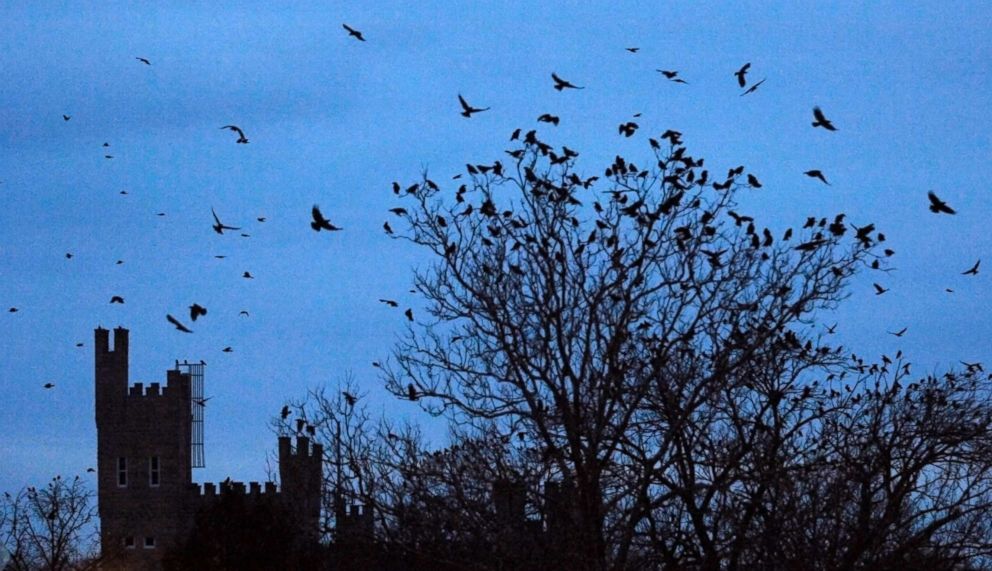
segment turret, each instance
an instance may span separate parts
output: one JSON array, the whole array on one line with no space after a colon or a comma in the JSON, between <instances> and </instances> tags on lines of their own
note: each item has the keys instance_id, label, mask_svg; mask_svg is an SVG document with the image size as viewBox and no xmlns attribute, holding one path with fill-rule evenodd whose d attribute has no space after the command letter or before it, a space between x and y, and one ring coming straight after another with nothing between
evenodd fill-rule
<instances>
[{"instance_id":1,"label":"turret","mask_svg":"<svg viewBox=\"0 0 992 571\"><path fill-rule=\"evenodd\" d=\"M116 405L122 401L127 394L129 378L128 345L128 330L121 327L115 328L114 335L113 350L109 346L109 331L99 326L94 332L96 421L99 429L101 422L109 420L112 411L120 409Z\"/></svg>"}]
</instances>

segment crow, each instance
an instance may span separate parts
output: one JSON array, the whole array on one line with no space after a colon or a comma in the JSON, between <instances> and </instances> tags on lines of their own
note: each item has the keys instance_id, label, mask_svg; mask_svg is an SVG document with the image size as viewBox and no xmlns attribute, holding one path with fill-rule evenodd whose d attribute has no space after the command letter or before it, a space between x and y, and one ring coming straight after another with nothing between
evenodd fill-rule
<instances>
[{"instance_id":1,"label":"crow","mask_svg":"<svg viewBox=\"0 0 992 571\"><path fill-rule=\"evenodd\" d=\"M229 353L233 352L233 351L232 347L228 346L222 350L222 352Z\"/></svg>"},{"instance_id":2,"label":"crow","mask_svg":"<svg viewBox=\"0 0 992 571\"><path fill-rule=\"evenodd\" d=\"M767 78L764 78L759 81L755 83L750 87L739 95L743 96L755 92L758 88L761 85L765 82Z\"/></svg>"},{"instance_id":3,"label":"crow","mask_svg":"<svg viewBox=\"0 0 992 571\"><path fill-rule=\"evenodd\" d=\"M472 114L489 110L491 107L481 108L475 108L469 105L465 99L459 94L458 97L460 103L463 110L461 113L462 117L470 118Z\"/></svg>"},{"instance_id":4,"label":"crow","mask_svg":"<svg viewBox=\"0 0 992 571\"><path fill-rule=\"evenodd\" d=\"M758 179L754 175L749 173L747 176L748 183L751 187L756 188L762 188L762 185Z\"/></svg>"},{"instance_id":5,"label":"crow","mask_svg":"<svg viewBox=\"0 0 992 571\"><path fill-rule=\"evenodd\" d=\"M552 124L555 126L559 125L560 119L559 117L546 113L538 117L537 120L539 122L544 122Z\"/></svg>"},{"instance_id":6,"label":"crow","mask_svg":"<svg viewBox=\"0 0 992 571\"><path fill-rule=\"evenodd\" d=\"M404 313L408 320L408 321L412 321L414 320L413 313L411 308L408 308Z\"/></svg>"},{"instance_id":7,"label":"crow","mask_svg":"<svg viewBox=\"0 0 992 571\"><path fill-rule=\"evenodd\" d=\"M211 207L212 214L215 221L214 225L212 227L215 232L223 236L223 230L240 230L240 227L233 227L225 225L221 222L214 209Z\"/></svg>"},{"instance_id":8,"label":"crow","mask_svg":"<svg viewBox=\"0 0 992 571\"><path fill-rule=\"evenodd\" d=\"M392 308L398 307L398 302L388 299L381 299L381 297L378 301L385 304L390 307L394 307Z\"/></svg>"},{"instance_id":9,"label":"crow","mask_svg":"<svg viewBox=\"0 0 992 571\"><path fill-rule=\"evenodd\" d=\"M250 273L249 271L244 271L242 277L246 279L254 279L254 278Z\"/></svg>"},{"instance_id":10,"label":"crow","mask_svg":"<svg viewBox=\"0 0 992 571\"><path fill-rule=\"evenodd\" d=\"M43 388L48 389L54 388L55 385L53 383L49 382L45 384L44 383Z\"/></svg>"},{"instance_id":11,"label":"crow","mask_svg":"<svg viewBox=\"0 0 992 571\"><path fill-rule=\"evenodd\" d=\"M573 84L568 81L563 79L558 76L553 72L551 75L554 82L555 83L554 88L556 90L561 91L567 88L576 89L584 89L584 87L580 87Z\"/></svg>"},{"instance_id":12,"label":"crow","mask_svg":"<svg viewBox=\"0 0 992 571\"><path fill-rule=\"evenodd\" d=\"M909 327L905 327L900 330L896 332L886 332L896 337L901 337L907 332L908 328Z\"/></svg>"},{"instance_id":13,"label":"crow","mask_svg":"<svg viewBox=\"0 0 992 571\"><path fill-rule=\"evenodd\" d=\"M199 316L205 316L207 313L207 309L204 307L196 303L194 303L189 307L190 311L190 316L191 320L195 322Z\"/></svg>"},{"instance_id":14,"label":"crow","mask_svg":"<svg viewBox=\"0 0 992 571\"><path fill-rule=\"evenodd\" d=\"M342 395L349 406L354 406L357 402L357 397L346 391L342 391Z\"/></svg>"},{"instance_id":15,"label":"crow","mask_svg":"<svg viewBox=\"0 0 992 571\"><path fill-rule=\"evenodd\" d=\"M343 28L348 32L349 36L354 37L360 41L366 41L361 32L357 30L352 28L346 24L342 24Z\"/></svg>"},{"instance_id":16,"label":"crow","mask_svg":"<svg viewBox=\"0 0 992 571\"><path fill-rule=\"evenodd\" d=\"M679 72L667 70L657 69L655 70L661 73L668 79L672 81L677 83L688 84L688 82L683 79L678 77Z\"/></svg>"},{"instance_id":17,"label":"crow","mask_svg":"<svg viewBox=\"0 0 992 571\"><path fill-rule=\"evenodd\" d=\"M815 120L812 124L813 127L821 127L830 131L837 131L836 127L825 117L822 111L819 107L813 107L813 113Z\"/></svg>"},{"instance_id":18,"label":"crow","mask_svg":"<svg viewBox=\"0 0 992 571\"><path fill-rule=\"evenodd\" d=\"M419 396L416 389L412 383L408 383L407 392L409 400L413 401L417 401L419 398Z\"/></svg>"},{"instance_id":19,"label":"crow","mask_svg":"<svg viewBox=\"0 0 992 571\"><path fill-rule=\"evenodd\" d=\"M151 63L148 59L141 57L136 57L136 60L146 65L151 65Z\"/></svg>"},{"instance_id":20,"label":"crow","mask_svg":"<svg viewBox=\"0 0 992 571\"><path fill-rule=\"evenodd\" d=\"M888 289L883 287L877 283L873 283L873 287L874 287L876 291L876 295L881 295L890 290Z\"/></svg>"},{"instance_id":21,"label":"crow","mask_svg":"<svg viewBox=\"0 0 992 571\"><path fill-rule=\"evenodd\" d=\"M751 65L750 63L746 63L738 70L733 74L736 76L739 86L742 88L746 86L746 75Z\"/></svg>"},{"instance_id":22,"label":"crow","mask_svg":"<svg viewBox=\"0 0 992 571\"><path fill-rule=\"evenodd\" d=\"M323 217L318 205L315 204L312 208L312 217L313 221L309 224L314 231L319 232L323 229L329 231L339 231L343 229L334 225L330 221Z\"/></svg>"},{"instance_id":23,"label":"crow","mask_svg":"<svg viewBox=\"0 0 992 571\"><path fill-rule=\"evenodd\" d=\"M174 325L176 329L182 332L188 333L192 333L193 331L189 329L170 314L167 314L167 320Z\"/></svg>"},{"instance_id":24,"label":"crow","mask_svg":"<svg viewBox=\"0 0 992 571\"><path fill-rule=\"evenodd\" d=\"M825 184L830 185L823 174L820 170L812 169L814 170L809 170L804 172L805 175L809 177L818 179Z\"/></svg>"},{"instance_id":25,"label":"crow","mask_svg":"<svg viewBox=\"0 0 992 571\"><path fill-rule=\"evenodd\" d=\"M113 304L115 303L120 304L124 304L124 300L121 296L113 295L109 303Z\"/></svg>"},{"instance_id":26,"label":"crow","mask_svg":"<svg viewBox=\"0 0 992 571\"><path fill-rule=\"evenodd\" d=\"M223 129L227 129L236 132L239 136L235 143L242 144L247 144L249 141L245 136L241 128L237 126L233 125L227 125L220 128Z\"/></svg>"},{"instance_id":27,"label":"crow","mask_svg":"<svg viewBox=\"0 0 992 571\"><path fill-rule=\"evenodd\" d=\"M640 48L638 47L627 47L629 48L625 48L625 50L631 53L636 53L638 52Z\"/></svg>"},{"instance_id":28,"label":"crow","mask_svg":"<svg viewBox=\"0 0 992 571\"><path fill-rule=\"evenodd\" d=\"M280 412L280 416L282 420L284 420L288 417L290 413L290 409L288 405L284 405L281 410Z\"/></svg>"},{"instance_id":29,"label":"crow","mask_svg":"<svg viewBox=\"0 0 992 571\"><path fill-rule=\"evenodd\" d=\"M64 121L69 121L71 118L71 116L64 114L63 113L62 117Z\"/></svg>"},{"instance_id":30,"label":"crow","mask_svg":"<svg viewBox=\"0 0 992 571\"><path fill-rule=\"evenodd\" d=\"M964 272L962 272L962 275L977 275L980 263L980 258L970 269Z\"/></svg>"},{"instance_id":31,"label":"crow","mask_svg":"<svg viewBox=\"0 0 992 571\"><path fill-rule=\"evenodd\" d=\"M948 204L940 199L933 191L928 191L928 197L930 202L929 209L932 212L938 214L942 212L953 215L957 213L955 210L948 206Z\"/></svg>"}]
</instances>

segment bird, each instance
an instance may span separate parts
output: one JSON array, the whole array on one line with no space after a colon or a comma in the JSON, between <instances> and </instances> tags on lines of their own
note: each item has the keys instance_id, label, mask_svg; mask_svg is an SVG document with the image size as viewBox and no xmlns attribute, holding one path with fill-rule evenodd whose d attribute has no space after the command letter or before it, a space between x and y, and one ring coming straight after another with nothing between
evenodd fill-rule
<instances>
[{"instance_id":1,"label":"bird","mask_svg":"<svg viewBox=\"0 0 992 571\"><path fill-rule=\"evenodd\" d=\"M284 420L288 417L290 413L290 409L288 405L284 405L281 410L280 415L281 419Z\"/></svg>"},{"instance_id":2,"label":"bird","mask_svg":"<svg viewBox=\"0 0 992 571\"><path fill-rule=\"evenodd\" d=\"M9 313L15 313L19 311L19 309L15 307L10 307L8 310Z\"/></svg>"},{"instance_id":3,"label":"bird","mask_svg":"<svg viewBox=\"0 0 992 571\"><path fill-rule=\"evenodd\" d=\"M403 216L407 214L407 210L405 208L399 207L395 207L397 208L393 208L389 209L389 212L391 212L398 216Z\"/></svg>"},{"instance_id":4,"label":"bird","mask_svg":"<svg viewBox=\"0 0 992 571\"><path fill-rule=\"evenodd\" d=\"M189 333L194 332L188 328L180 322L170 314L167 314L167 321L175 326L176 329L182 332Z\"/></svg>"},{"instance_id":5,"label":"bird","mask_svg":"<svg viewBox=\"0 0 992 571\"><path fill-rule=\"evenodd\" d=\"M625 48L625 50L631 53L636 53L638 52L640 48L638 47L629 47Z\"/></svg>"},{"instance_id":6,"label":"bird","mask_svg":"<svg viewBox=\"0 0 992 571\"><path fill-rule=\"evenodd\" d=\"M962 275L976 275L978 274L979 266L981 261L979 258L971 268L964 272L962 272Z\"/></svg>"},{"instance_id":7,"label":"bird","mask_svg":"<svg viewBox=\"0 0 992 571\"><path fill-rule=\"evenodd\" d=\"M349 406L354 406L357 402L357 397L356 397L347 391L342 391L342 395Z\"/></svg>"},{"instance_id":8,"label":"bird","mask_svg":"<svg viewBox=\"0 0 992 571\"><path fill-rule=\"evenodd\" d=\"M545 113L540 116L537 119L538 122L544 122L552 124L555 126L558 126L560 122L560 117L556 116L546 113Z\"/></svg>"},{"instance_id":9,"label":"bird","mask_svg":"<svg viewBox=\"0 0 992 571\"><path fill-rule=\"evenodd\" d=\"M69 121L71 118L71 116L69 115L63 114L62 117L64 121Z\"/></svg>"},{"instance_id":10,"label":"bird","mask_svg":"<svg viewBox=\"0 0 992 571\"><path fill-rule=\"evenodd\" d=\"M246 279L254 279L254 278L250 273L249 271L244 271L242 277Z\"/></svg>"},{"instance_id":11,"label":"bird","mask_svg":"<svg viewBox=\"0 0 992 571\"><path fill-rule=\"evenodd\" d=\"M873 283L873 287L875 288L876 294L877 295L881 295L890 290L888 289L883 287L877 283Z\"/></svg>"},{"instance_id":12,"label":"bird","mask_svg":"<svg viewBox=\"0 0 992 571\"><path fill-rule=\"evenodd\" d=\"M309 224L313 230L318 232L323 229L329 231L337 231L342 230L342 228L334 226L330 221L323 217L318 205L314 204L312 208L312 215L313 221Z\"/></svg>"},{"instance_id":13,"label":"bird","mask_svg":"<svg viewBox=\"0 0 992 571\"><path fill-rule=\"evenodd\" d=\"M929 209L932 212L938 214L942 212L953 215L957 213L955 210L948 206L948 204L940 199L933 191L928 191L928 197L930 202Z\"/></svg>"},{"instance_id":14,"label":"bird","mask_svg":"<svg viewBox=\"0 0 992 571\"><path fill-rule=\"evenodd\" d=\"M43 385L43 388L47 389L51 389L54 388L55 385L53 383L49 382Z\"/></svg>"},{"instance_id":15,"label":"bird","mask_svg":"<svg viewBox=\"0 0 992 571\"><path fill-rule=\"evenodd\" d=\"M398 307L398 302L395 301L390 299L385 299L380 298L378 301L385 304L390 307L394 307L392 308Z\"/></svg>"},{"instance_id":16,"label":"bird","mask_svg":"<svg viewBox=\"0 0 992 571\"><path fill-rule=\"evenodd\" d=\"M417 401L419 397L416 389L412 383L409 383L407 389L408 398L412 401Z\"/></svg>"},{"instance_id":17,"label":"bird","mask_svg":"<svg viewBox=\"0 0 992 571\"><path fill-rule=\"evenodd\" d=\"M212 397L204 397L206 398L201 398L193 399L194 403L200 405L198 406L204 407L208 401L212 399Z\"/></svg>"},{"instance_id":18,"label":"bird","mask_svg":"<svg viewBox=\"0 0 992 571\"><path fill-rule=\"evenodd\" d=\"M135 59L142 63L146 65L151 65L151 63L148 59L141 57L136 57Z\"/></svg>"},{"instance_id":19,"label":"bird","mask_svg":"<svg viewBox=\"0 0 992 571\"><path fill-rule=\"evenodd\" d=\"M250 316L249 312L245 310L241 310L239 313L239 316L243 316L248 317Z\"/></svg>"},{"instance_id":20,"label":"bird","mask_svg":"<svg viewBox=\"0 0 992 571\"><path fill-rule=\"evenodd\" d=\"M214 258L219 259L224 259L228 256L224 255L215 255Z\"/></svg>"},{"instance_id":21,"label":"bird","mask_svg":"<svg viewBox=\"0 0 992 571\"><path fill-rule=\"evenodd\" d=\"M458 93L458 99L460 103L463 110L461 113L462 117L470 118L472 114L489 110L491 107L481 108L475 108L468 104L468 102Z\"/></svg>"},{"instance_id":22,"label":"bird","mask_svg":"<svg viewBox=\"0 0 992 571\"><path fill-rule=\"evenodd\" d=\"M222 352L229 353L233 352L233 350L231 346L226 346L222 351Z\"/></svg>"},{"instance_id":23,"label":"bird","mask_svg":"<svg viewBox=\"0 0 992 571\"><path fill-rule=\"evenodd\" d=\"M118 259L115 263L115 265L120 265L124 264L124 261L120 259Z\"/></svg>"},{"instance_id":24,"label":"bird","mask_svg":"<svg viewBox=\"0 0 992 571\"><path fill-rule=\"evenodd\" d=\"M404 313L408 320L409 321L413 321L414 319L413 315L412 308L408 308Z\"/></svg>"},{"instance_id":25,"label":"bird","mask_svg":"<svg viewBox=\"0 0 992 571\"><path fill-rule=\"evenodd\" d=\"M80 342L78 342L77 344L76 342L76 347L79 348L80 348L84 346L84 343Z\"/></svg>"},{"instance_id":26,"label":"bird","mask_svg":"<svg viewBox=\"0 0 992 571\"><path fill-rule=\"evenodd\" d=\"M688 82L683 79L678 77L679 71L657 69L657 71L661 73L668 79L672 81L677 83L688 84Z\"/></svg>"},{"instance_id":27,"label":"bird","mask_svg":"<svg viewBox=\"0 0 992 571\"><path fill-rule=\"evenodd\" d=\"M826 329L826 333L829 334L835 334L836 328L838 324L836 323L832 326L827 326Z\"/></svg>"},{"instance_id":28,"label":"bird","mask_svg":"<svg viewBox=\"0 0 992 571\"><path fill-rule=\"evenodd\" d=\"M109 303L113 304L115 303L120 304L124 304L124 300L121 296L115 295L113 295Z\"/></svg>"},{"instance_id":29,"label":"bird","mask_svg":"<svg viewBox=\"0 0 992 571\"><path fill-rule=\"evenodd\" d=\"M388 222L384 222L383 227L384 231L388 234L392 235L393 231L391 227Z\"/></svg>"},{"instance_id":30,"label":"bird","mask_svg":"<svg viewBox=\"0 0 992 571\"><path fill-rule=\"evenodd\" d=\"M812 169L814 170L809 170L804 172L805 175L809 177L818 179L825 184L830 185L823 174L820 170Z\"/></svg>"},{"instance_id":31,"label":"bird","mask_svg":"<svg viewBox=\"0 0 992 571\"><path fill-rule=\"evenodd\" d=\"M619 125L618 128L618 133L624 135L629 138L635 133L639 126L637 123L630 121Z\"/></svg>"},{"instance_id":32,"label":"bird","mask_svg":"<svg viewBox=\"0 0 992 571\"><path fill-rule=\"evenodd\" d=\"M750 87L739 95L743 96L755 92L758 88L761 85L765 82L767 78L764 78L759 81L755 83Z\"/></svg>"},{"instance_id":33,"label":"bird","mask_svg":"<svg viewBox=\"0 0 992 571\"><path fill-rule=\"evenodd\" d=\"M555 90L561 91L567 88L574 89L584 89L584 87L580 87L575 85L568 81L563 79L558 76L553 72L551 76L555 84L554 87Z\"/></svg>"},{"instance_id":34,"label":"bird","mask_svg":"<svg viewBox=\"0 0 992 571\"><path fill-rule=\"evenodd\" d=\"M262 223L266 222L267 218L265 217L257 217L256 220L261 223Z\"/></svg>"},{"instance_id":35,"label":"bird","mask_svg":"<svg viewBox=\"0 0 992 571\"><path fill-rule=\"evenodd\" d=\"M71 259L73 256L73 254L71 253L66 253L65 256L66 259Z\"/></svg>"},{"instance_id":36,"label":"bird","mask_svg":"<svg viewBox=\"0 0 992 571\"><path fill-rule=\"evenodd\" d=\"M211 210L215 222L212 227L215 232L223 236L223 230L240 230L240 227L233 227L225 225L221 222L214 209L212 207Z\"/></svg>"},{"instance_id":37,"label":"bird","mask_svg":"<svg viewBox=\"0 0 992 571\"><path fill-rule=\"evenodd\" d=\"M762 188L762 184L760 183L759 179L752 174L748 173L747 177L748 183L751 187L756 188Z\"/></svg>"},{"instance_id":38,"label":"bird","mask_svg":"<svg viewBox=\"0 0 992 571\"><path fill-rule=\"evenodd\" d=\"M86 470L87 473L95 473L95 469L91 467L88 467Z\"/></svg>"},{"instance_id":39,"label":"bird","mask_svg":"<svg viewBox=\"0 0 992 571\"><path fill-rule=\"evenodd\" d=\"M194 302L193 304L189 306L190 312L190 316L191 320L195 322L199 316L205 316L207 313L207 309Z\"/></svg>"},{"instance_id":40,"label":"bird","mask_svg":"<svg viewBox=\"0 0 992 571\"><path fill-rule=\"evenodd\" d=\"M366 41L362 34L362 32L355 29L351 27L346 24L342 24L342 27L348 32L349 36L354 37L360 41Z\"/></svg>"},{"instance_id":41,"label":"bird","mask_svg":"<svg viewBox=\"0 0 992 571\"><path fill-rule=\"evenodd\" d=\"M160 212L156 214L158 215L156 216L162 217L166 216L166 213L164 212Z\"/></svg>"},{"instance_id":42,"label":"bird","mask_svg":"<svg viewBox=\"0 0 992 571\"><path fill-rule=\"evenodd\" d=\"M738 83L741 88L745 87L746 83L746 75L751 65L750 62L744 64L741 68L734 73L737 79Z\"/></svg>"},{"instance_id":43,"label":"bird","mask_svg":"<svg viewBox=\"0 0 992 571\"><path fill-rule=\"evenodd\" d=\"M226 125L220 128L223 129L227 129L236 132L239 136L235 143L242 144L246 144L249 142L241 128L235 125Z\"/></svg>"},{"instance_id":44,"label":"bird","mask_svg":"<svg viewBox=\"0 0 992 571\"><path fill-rule=\"evenodd\" d=\"M896 337L901 337L907 332L908 328L909 327L905 327L900 330L896 332L886 332Z\"/></svg>"},{"instance_id":45,"label":"bird","mask_svg":"<svg viewBox=\"0 0 992 571\"><path fill-rule=\"evenodd\" d=\"M815 120L812 124L813 127L821 127L830 131L837 131L836 127L825 117L822 111L819 107L813 107L813 113Z\"/></svg>"}]
</instances>

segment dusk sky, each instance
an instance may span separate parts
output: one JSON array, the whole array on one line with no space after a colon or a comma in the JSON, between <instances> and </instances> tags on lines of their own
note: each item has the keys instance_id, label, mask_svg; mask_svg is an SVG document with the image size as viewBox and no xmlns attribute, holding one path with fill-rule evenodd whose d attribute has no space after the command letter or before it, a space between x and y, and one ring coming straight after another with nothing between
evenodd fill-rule
<instances>
[{"instance_id":1,"label":"dusk sky","mask_svg":"<svg viewBox=\"0 0 992 571\"><path fill-rule=\"evenodd\" d=\"M273 4L269 2L160 8L149 4L4 2L0 7L0 298L0 492L43 483L56 474L82 474L95 462L93 328L130 328L131 381L162 382L175 360L206 361L206 468L194 471L195 481L265 480L265 455L277 444L268 423L285 402L354 374L373 410L397 419L425 420L417 405L388 395L371 361L386 360L407 323L402 311L410 306L419 320L430 319L411 289L414 268L431 262L421 251L383 234L383 221L405 228L387 209L401 204L390 190L393 180L408 186L426 172L450 192L465 164L500 160L514 128L538 129L542 140L579 150L578 172L599 176L617 153L639 164L650 156L647 140L670 128L681 131L688 150L716 173L743 164L764 186L740 193L740 210L777 234L814 216L845 212L851 224L875 223L895 252L891 272L859 274L840 310L819 316L817 327L839 323L836 334L845 347L873 359L902 348L919 376L992 358L989 298L992 269L992 187L992 3L795 3L605 2L533 2ZM315 202L342 232L315 234L308 225ZM767 81L744 98L732 72L750 61L749 82ZM820 106L838 128L835 133L811 127L813 106ZM959 212L953 216L928 212L929 189ZM251 236L213 233L211 211ZM554 91L552 71L586 89ZM637 112L640 130L629 139L616 131ZM487 112L461 117L458 95ZM165 319L168 312L185 322L195 333L179 333ZM193 324L186 308L196 301L209 313ZM239 125L251 143L239 146L227 124ZM803 175L809 169L822 169L831 187ZM535 121L543 112L561 116L559 127ZM677 70L687 85L668 81L658 69ZM348 36L343 22L363 32L365 43ZM982 258L978 276L960 275ZM396 310L380 304L378 297L399 300ZM873 281L892 290L875 296Z\"/></svg>"}]
</instances>

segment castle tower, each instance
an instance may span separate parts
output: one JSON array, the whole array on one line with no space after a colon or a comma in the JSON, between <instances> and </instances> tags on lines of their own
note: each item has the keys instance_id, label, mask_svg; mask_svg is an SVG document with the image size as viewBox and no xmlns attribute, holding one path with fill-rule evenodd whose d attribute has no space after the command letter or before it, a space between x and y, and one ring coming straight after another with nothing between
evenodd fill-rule
<instances>
[{"instance_id":1,"label":"castle tower","mask_svg":"<svg viewBox=\"0 0 992 571\"><path fill-rule=\"evenodd\" d=\"M319 529L323 475L322 467L323 451L322 445L310 442L309 438L297 435L295 451L292 447L292 439L286 435L278 438L279 468L282 500L295 517L300 529L313 536L306 539L315 539Z\"/></svg>"},{"instance_id":2,"label":"castle tower","mask_svg":"<svg viewBox=\"0 0 992 571\"><path fill-rule=\"evenodd\" d=\"M128 329L114 329L113 350L109 343L109 331L98 327L95 331L95 373L99 515L101 520L101 547L104 554L119 554L124 567L130 569L156 569L164 551L183 538L188 526L187 493L191 483L191 376L178 370L168 371L166 387L157 383L129 385L128 356Z\"/></svg>"}]
</instances>

